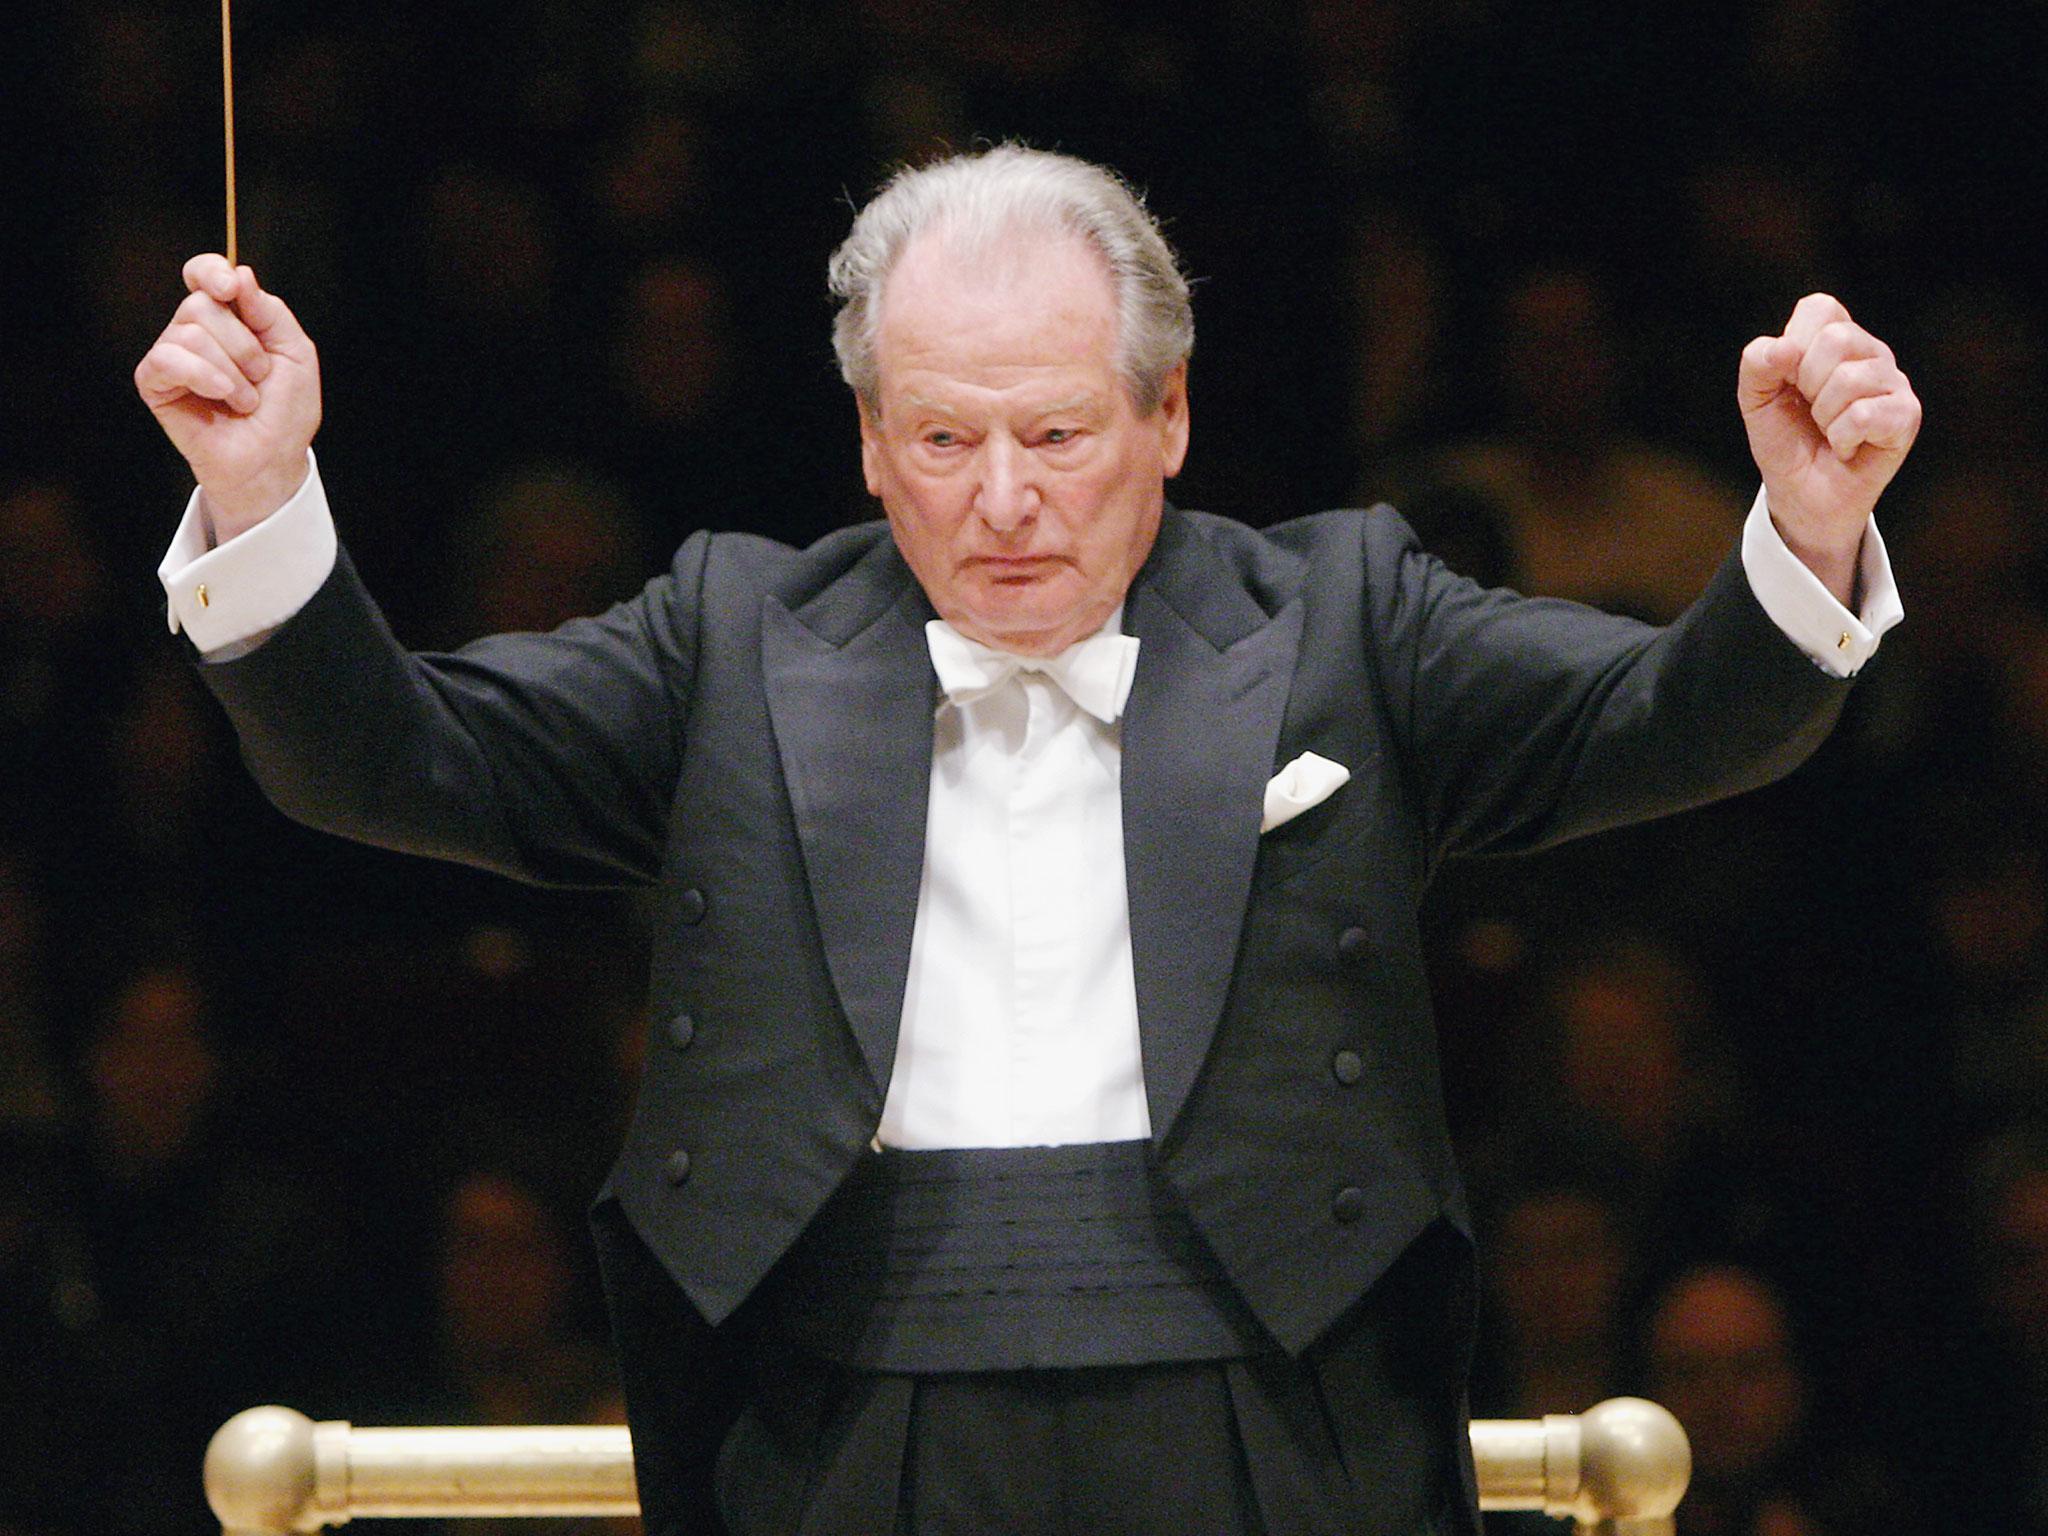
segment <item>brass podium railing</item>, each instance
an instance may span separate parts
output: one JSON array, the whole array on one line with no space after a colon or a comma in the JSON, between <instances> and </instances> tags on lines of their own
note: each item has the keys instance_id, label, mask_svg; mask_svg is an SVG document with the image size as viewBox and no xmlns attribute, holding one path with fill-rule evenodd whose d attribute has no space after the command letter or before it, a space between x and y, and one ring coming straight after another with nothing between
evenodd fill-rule
<instances>
[{"instance_id":1,"label":"brass podium railing","mask_svg":"<svg viewBox=\"0 0 2048 1536\"><path fill-rule=\"evenodd\" d=\"M638 1511L630 1439L624 1426L358 1428L345 1421L315 1422L292 1410L275 1406L246 1409L217 1431L205 1457L205 1492L226 1536L292 1536L367 1517L626 1516ZM1532 1511L1573 1519L1587 1536L1671 1536L1671 1517L1690 1479L1690 1448L1681 1427L1666 1410L1639 1399L1620 1397L1576 1416L1472 1422L1470 1431L1483 1510Z\"/></svg>"}]
</instances>

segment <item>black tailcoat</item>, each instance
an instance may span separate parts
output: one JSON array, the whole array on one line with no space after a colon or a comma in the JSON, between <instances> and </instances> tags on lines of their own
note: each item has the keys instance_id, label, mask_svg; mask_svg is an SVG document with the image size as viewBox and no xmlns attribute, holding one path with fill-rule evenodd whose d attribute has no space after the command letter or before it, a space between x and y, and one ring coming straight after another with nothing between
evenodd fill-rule
<instances>
[{"instance_id":1,"label":"black tailcoat","mask_svg":"<svg viewBox=\"0 0 2048 1536\"><path fill-rule=\"evenodd\" d=\"M1725 796L1784 774L1825 736L1846 693L1770 624L1733 556L1695 607L1662 631L1565 603L1482 590L1442 569L1388 510L1323 514L1264 531L1171 508L1126 601L1125 626L1143 642L1121 733L1125 859L1146 1088L1160 1165L1260 1323L1290 1353L1313 1347L1425 1231L1468 1226L1446 1130L1416 912L1427 880L1447 855L1525 849ZM547 636L494 637L449 656L410 656L394 643L345 559L307 609L246 658L205 668L267 793L295 818L359 839L557 884L652 883L659 897L650 989L656 1036L635 1117L596 1217L618 1328L650 1531L685 1530L726 1417L747 1299L870 1144L891 1072L920 880L935 694L921 629L931 607L880 523L795 550L753 537L697 535L636 599ZM1348 785L1270 835L1259 832L1265 782L1305 750L1349 767ZM1463 1359L1470 1274L1446 1273L1439 1330Z\"/></svg>"}]
</instances>

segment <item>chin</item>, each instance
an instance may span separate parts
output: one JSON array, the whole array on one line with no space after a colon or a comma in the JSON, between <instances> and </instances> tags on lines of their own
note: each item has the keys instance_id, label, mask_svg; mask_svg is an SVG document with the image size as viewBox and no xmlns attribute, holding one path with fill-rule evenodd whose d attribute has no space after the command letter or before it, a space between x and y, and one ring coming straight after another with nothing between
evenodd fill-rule
<instances>
[{"instance_id":1,"label":"chin","mask_svg":"<svg viewBox=\"0 0 2048 1536\"><path fill-rule=\"evenodd\" d=\"M1016 614L994 614L982 613L969 616L968 622L980 633L990 636L993 643L1006 644L1028 640L1034 636L1044 634L1058 627L1054 622Z\"/></svg>"},{"instance_id":2,"label":"chin","mask_svg":"<svg viewBox=\"0 0 2048 1536\"><path fill-rule=\"evenodd\" d=\"M1010 604L995 600L966 607L956 625L966 631L994 637L996 641L1019 640L1058 631L1074 621L1073 609L1051 609L1028 603Z\"/></svg>"},{"instance_id":3,"label":"chin","mask_svg":"<svg viewBox=\"0 0 2048 1536\"><path fill-rule=\"evenodd\" d=\"M1066 639L1064 632L1072 621L1064 616L1046 616L1013 612L993 613L982 611L963 615L963 621L956 621L956 627L994 647L1025 654L1039 648L1038 642L1049 638Z\"/></svg>"}]
</instances>

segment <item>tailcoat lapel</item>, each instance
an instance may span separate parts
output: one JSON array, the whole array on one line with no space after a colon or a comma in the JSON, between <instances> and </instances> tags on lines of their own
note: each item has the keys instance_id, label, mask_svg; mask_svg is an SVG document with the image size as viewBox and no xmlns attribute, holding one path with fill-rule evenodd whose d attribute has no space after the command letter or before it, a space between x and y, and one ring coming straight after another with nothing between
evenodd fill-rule
<instances>
[{"instance_id":1,"label":"tailcoat lapel","mask_svg":"<svg viewBox=\"0 0 2048 1536\"><path fill-rule=\"evenodd\" d=\"M1134 970L1149 1112L1155 1140L1164 1142L1189 1095L1219 1023L1233 974L1257 856L1264 788L1271 775L1300 642L1303 612L1298 598L1271 616L1250 597L1242 576L1225 565L1183 519L1169 511L1156 546L1128 601L1126 625L1142 642L1122 730L1123 831Z\"/></svg>"},{"instance_id":2,"label":"tailcoat lapel","mask_svg":"<svg viewBox=\"0 0 2048 1536\"><path fill-rule=\"evenodd\" d=\"M819 596L793 611L771 596L763 605L763 658L767 699L819 930L833 983L876 1086L886 1093L893 1066L922 870L933 732L934 686L922 627L930 608L893 546L884 544Z\"/></svg>"}]
</instances>

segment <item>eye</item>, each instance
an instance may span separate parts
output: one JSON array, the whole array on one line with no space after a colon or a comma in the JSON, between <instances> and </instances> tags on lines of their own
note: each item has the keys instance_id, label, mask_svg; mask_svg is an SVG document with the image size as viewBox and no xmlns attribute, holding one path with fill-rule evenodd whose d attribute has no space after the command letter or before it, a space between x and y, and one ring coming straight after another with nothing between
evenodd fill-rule
<instances>
[{"instance_id":1,"label":"eye","mask_svg":"<svg viewBox=\"0 0 2048 1536\"><path fill-rule=\"evenodd\" d=\"M1055 447L1073 444L1081 435L1080 429L1072 427L1054 427L1044 431L1041 440L1045 445Z\"/></svg>"},{"instance_id":2,"label":"eye","mask_svg":"<svg viewBox=\"0 0 2048 1536\"><path fill-rule=\"evenodd\" d=\"M944 429L935 429L925 434L925 443L935 447L951 447L958 441L956 434Z\"/></svg>"}]
</instances>

